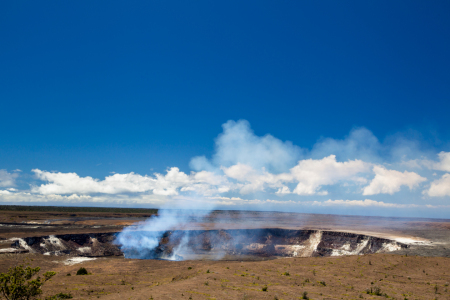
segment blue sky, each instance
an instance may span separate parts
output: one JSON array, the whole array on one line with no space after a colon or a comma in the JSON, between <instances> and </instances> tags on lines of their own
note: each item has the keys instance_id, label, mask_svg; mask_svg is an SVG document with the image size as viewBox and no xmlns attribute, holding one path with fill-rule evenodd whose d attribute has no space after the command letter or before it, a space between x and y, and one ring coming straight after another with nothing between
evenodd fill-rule
<instances>
[{"instance_id":1,"label":"blue sky","mask_svg":"<svg viewBox=\"0 0 450 300\"><path fill-rule=\"evenodd\" d=\"M374 214L448 217L450 210L446 159L450 149L450 39L450 4L446 1L378 1L374 2L342 1L305 2L293 1L195 1L150 1L44 2L21 1L0 3L0 99L1 103L0 164L0 202L27 204L156 206L179 201L207 201L217 208L272 209L312 212L365 213L370 206ZM189 179L169 193L167 186L155 188L156 173L166 177L171 167L190 177L201 172L210 172L207 183L217 189L206 193L198 190L199 179ZM301 193L297 184L307 184L292 168L307 168L306 163L334 163L330 156L335 154L335 176L312 184ZM116 181L105 189L105 177L133 172L144 179L141 187L122 186ZM366 189L384 170L402 173L384 173L391 183L393 175L399 187L381 187L380 179L372 185L372 195ZM340 163L356 164L362 162L352 173L336 171ZM259 177L265 174L288 176L273 183ZM239 178L226 175L227 170L232 167L249 177ZM261 185L250 192L241 193L242 186L257 183ZM219 190L214 176L219 176L229 191ZM85 180L61 179L70 172ZM88 177L104 186L94 188ZM275 193L285 185L290 193ZM430 194L433 181L440 190ZM241 166L252 167L250 173L244 171ZM259 154L250 160L248 152ZM58 189L46 189L56 184ZM423 210L423 205L434 206Z\"/></svg>"}]
</instances>

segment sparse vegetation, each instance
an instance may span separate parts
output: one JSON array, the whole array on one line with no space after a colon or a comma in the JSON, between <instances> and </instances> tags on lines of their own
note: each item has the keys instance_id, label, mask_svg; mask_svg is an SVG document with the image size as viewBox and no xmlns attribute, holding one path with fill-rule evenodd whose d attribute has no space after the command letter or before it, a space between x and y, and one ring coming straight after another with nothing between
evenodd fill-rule
<instances>
[{"instance_id":1,"label":"sparse vegetation","mask_svg":"<svg viewBox=\"0 0 450 300\"><path fill-rule=\"evenodd\" d=\"M42 292L41 287L57 273L54 272L47 272L43 274L44 278L37 276L40 270L40 267L31 268L30 266L24 267L24 265L21 265L9 268L8 272L0 274L0 295L8 300L27 300L36 299Z\"/></svg>"},{"instance_id":2,"label":"sparse vegetation","mask_svg":"<svg viewBox=\"0 0 450 300\"><path fill-rule=\"evenodd\" d=\"M379 296L383 296L387 298L388 297L386 293L382 293L380 288L375 286L376 287L371 287L370 289L366 289L366 294Z\"/></svg>"},{"instance_id":3,"label":"sparse vegetation","mask_svg":"<svg viewBox=\"0 0 450 300\"><path fill-rule=\"evenodd\" d=\"M212 262L204 260L176 263L163 261L118 259L114 257L68 266L61 265L70 256L55 258L29 253L15 255L0 253L0 274L17 263L17 259L26 256L34 259L33 264L48 268L56 265L55 260L59 261L58 268L61 272L44 285L42 294L33 299L52 300L68 299L72 296L77 299L93 299L107 297L122 299L141 297L147 299L188 299L191 293L193 299L222 299L224 295L231 299L244 299L302 299L302 292L307 291L306 297L317 299L386 299L383 295L388 294L390 299L445 299L450 291L448 280L449 273L446 259L441 257L403 256L388 253L356 256L294 258L269 259L251 262L232 259ZM75 276L81 266L85 267L88 274L95 273L91 276ZM1 236L2 249L9 246L8 236ZM62 214L48 214L54 218L61 218ZM372 290L366 295L366 288L372 286ZM48 270L42 268L39 275L43 278L42 273ZM38 245L29 243L33 249ZM147 296L154 293L155 297Z\"/></svg>"},{"instance_id":4,"label":"sparse vegetation","mask_svg":"<svg viewBox=\"0 0 450 300\"><path fill-rule=\"evenodd\" d=\"M302 295L301 299L309 299L308 292L304 291Z\"/></svg>"},{"instance_id":5,"label":"sparse vegetation","mask_svg":"<svg viewBox=\"0 0 450 300\"><path fill-rule=\"evenodd\" d=\"M73 297L70 293L66 294L68 293L60 293L54 296L48 297L46 297L45 300L53 300L68 299L72 299Z\"/></svg>"}]
</instances>

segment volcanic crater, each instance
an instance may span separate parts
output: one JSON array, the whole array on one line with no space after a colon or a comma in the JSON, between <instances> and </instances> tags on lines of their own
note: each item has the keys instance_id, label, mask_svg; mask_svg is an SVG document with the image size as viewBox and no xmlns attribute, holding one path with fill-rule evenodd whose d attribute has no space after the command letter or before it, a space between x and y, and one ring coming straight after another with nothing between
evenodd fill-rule
<instances>
[{"instance_id":1,"label":"volcanic crater","mask_svg":"<svg viewBox=\"0 0 450 300\"><path fill-rule=\"evenodd\" d=\"M262 229L201 230L176 230L156 233L159 238L159 244L151 250L138 244L125 247L120 246L115 242L118 232L78 234L50 235L46 236L19 238L15 239L11 246L19 252L39 253L46 255L65 255L90 257L123 256L127 258L181 260L192 259L215 260L247 260L270 259L281 257L309 257L355 255L392 252L409 246L393 240L366 235L342 232L315 230L295 230L275 228ZM144 239L149 233L145 231L131 231L126 233Z\"/></svg>"}]
</instances>

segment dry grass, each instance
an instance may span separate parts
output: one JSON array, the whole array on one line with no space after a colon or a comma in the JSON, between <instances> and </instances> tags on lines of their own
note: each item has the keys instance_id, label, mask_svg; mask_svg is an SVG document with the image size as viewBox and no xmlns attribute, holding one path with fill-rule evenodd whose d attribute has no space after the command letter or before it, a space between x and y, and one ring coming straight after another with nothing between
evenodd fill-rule
<instances>
[{"instance_id":1,"label":"dry grass","mask_svg":"<svg viewBox=\"0 0 450 300\"><path fill-rule=\"evenodd\" d=\"M58 273L45 288L46 293L53 294L60 292L71 293L75 299L151 299L236 299L301 299L305 290L309 299L386 299L450 299L450 267L450 259L437 257L408 257L396 255L378 254L366 256L332 257L324 258L292 258L255 262L203 261L192 261L178 262L147 260L130 260L118 258L105 258L71 266L66 266L61 263L65 258L36 255L22 255L33 259L32 264L42 267L43 271L52 270ZM17 263L17 255L0 255L0 271L5 272L9 266ZM83 276L67 276L68 273L75 275L79 267L85 267L91 275Z\"/></svg>"}]
</instances>

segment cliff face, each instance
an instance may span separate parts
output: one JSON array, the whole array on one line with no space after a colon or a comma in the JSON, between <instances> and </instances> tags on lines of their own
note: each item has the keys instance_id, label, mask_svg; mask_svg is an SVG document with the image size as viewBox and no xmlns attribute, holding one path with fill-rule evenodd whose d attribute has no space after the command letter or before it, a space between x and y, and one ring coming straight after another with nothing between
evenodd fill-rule
<instances>
[{"instance_id":1,"label":"cliff face","mask_svg":"<svg viewBox=\"0 0 450 300\"><path fill-rule=\"evenodd\" d=\"M131 245L126 248L122 248L115 244L115 233L72 234L56 235L18 239L11 246L26 251L48 255L72 255L93 257L98 256L124 255L129 258L140 257L159 259L170 259L175 260L200 258L204 256L210 259L219 259L227 255L269 257L301 257L355 255L387 252L399 250L408 246L392 240L357 234L327 231L304 230L275 229L210 230L168 231L161 234L159 245L153 249L146 249L138 245Z\"/></svg>"},{"instance_id":2,"label":"cliff face","mask_svg":"<svg viewBox=\"0 0 450 300\"><path fill-rule=\"evenodd\" d=\"M30 237L22 239L18 239L10 246L17 248L21 248L33 253L40 253L46 255L63 255L68 254L81 256L96 257L117 255L119 256L123 254L118 247L113 244L115 237L115 233L94 233L90 234L75 234L55 235L36 237Z\"/></svg>"}]
</instances>

